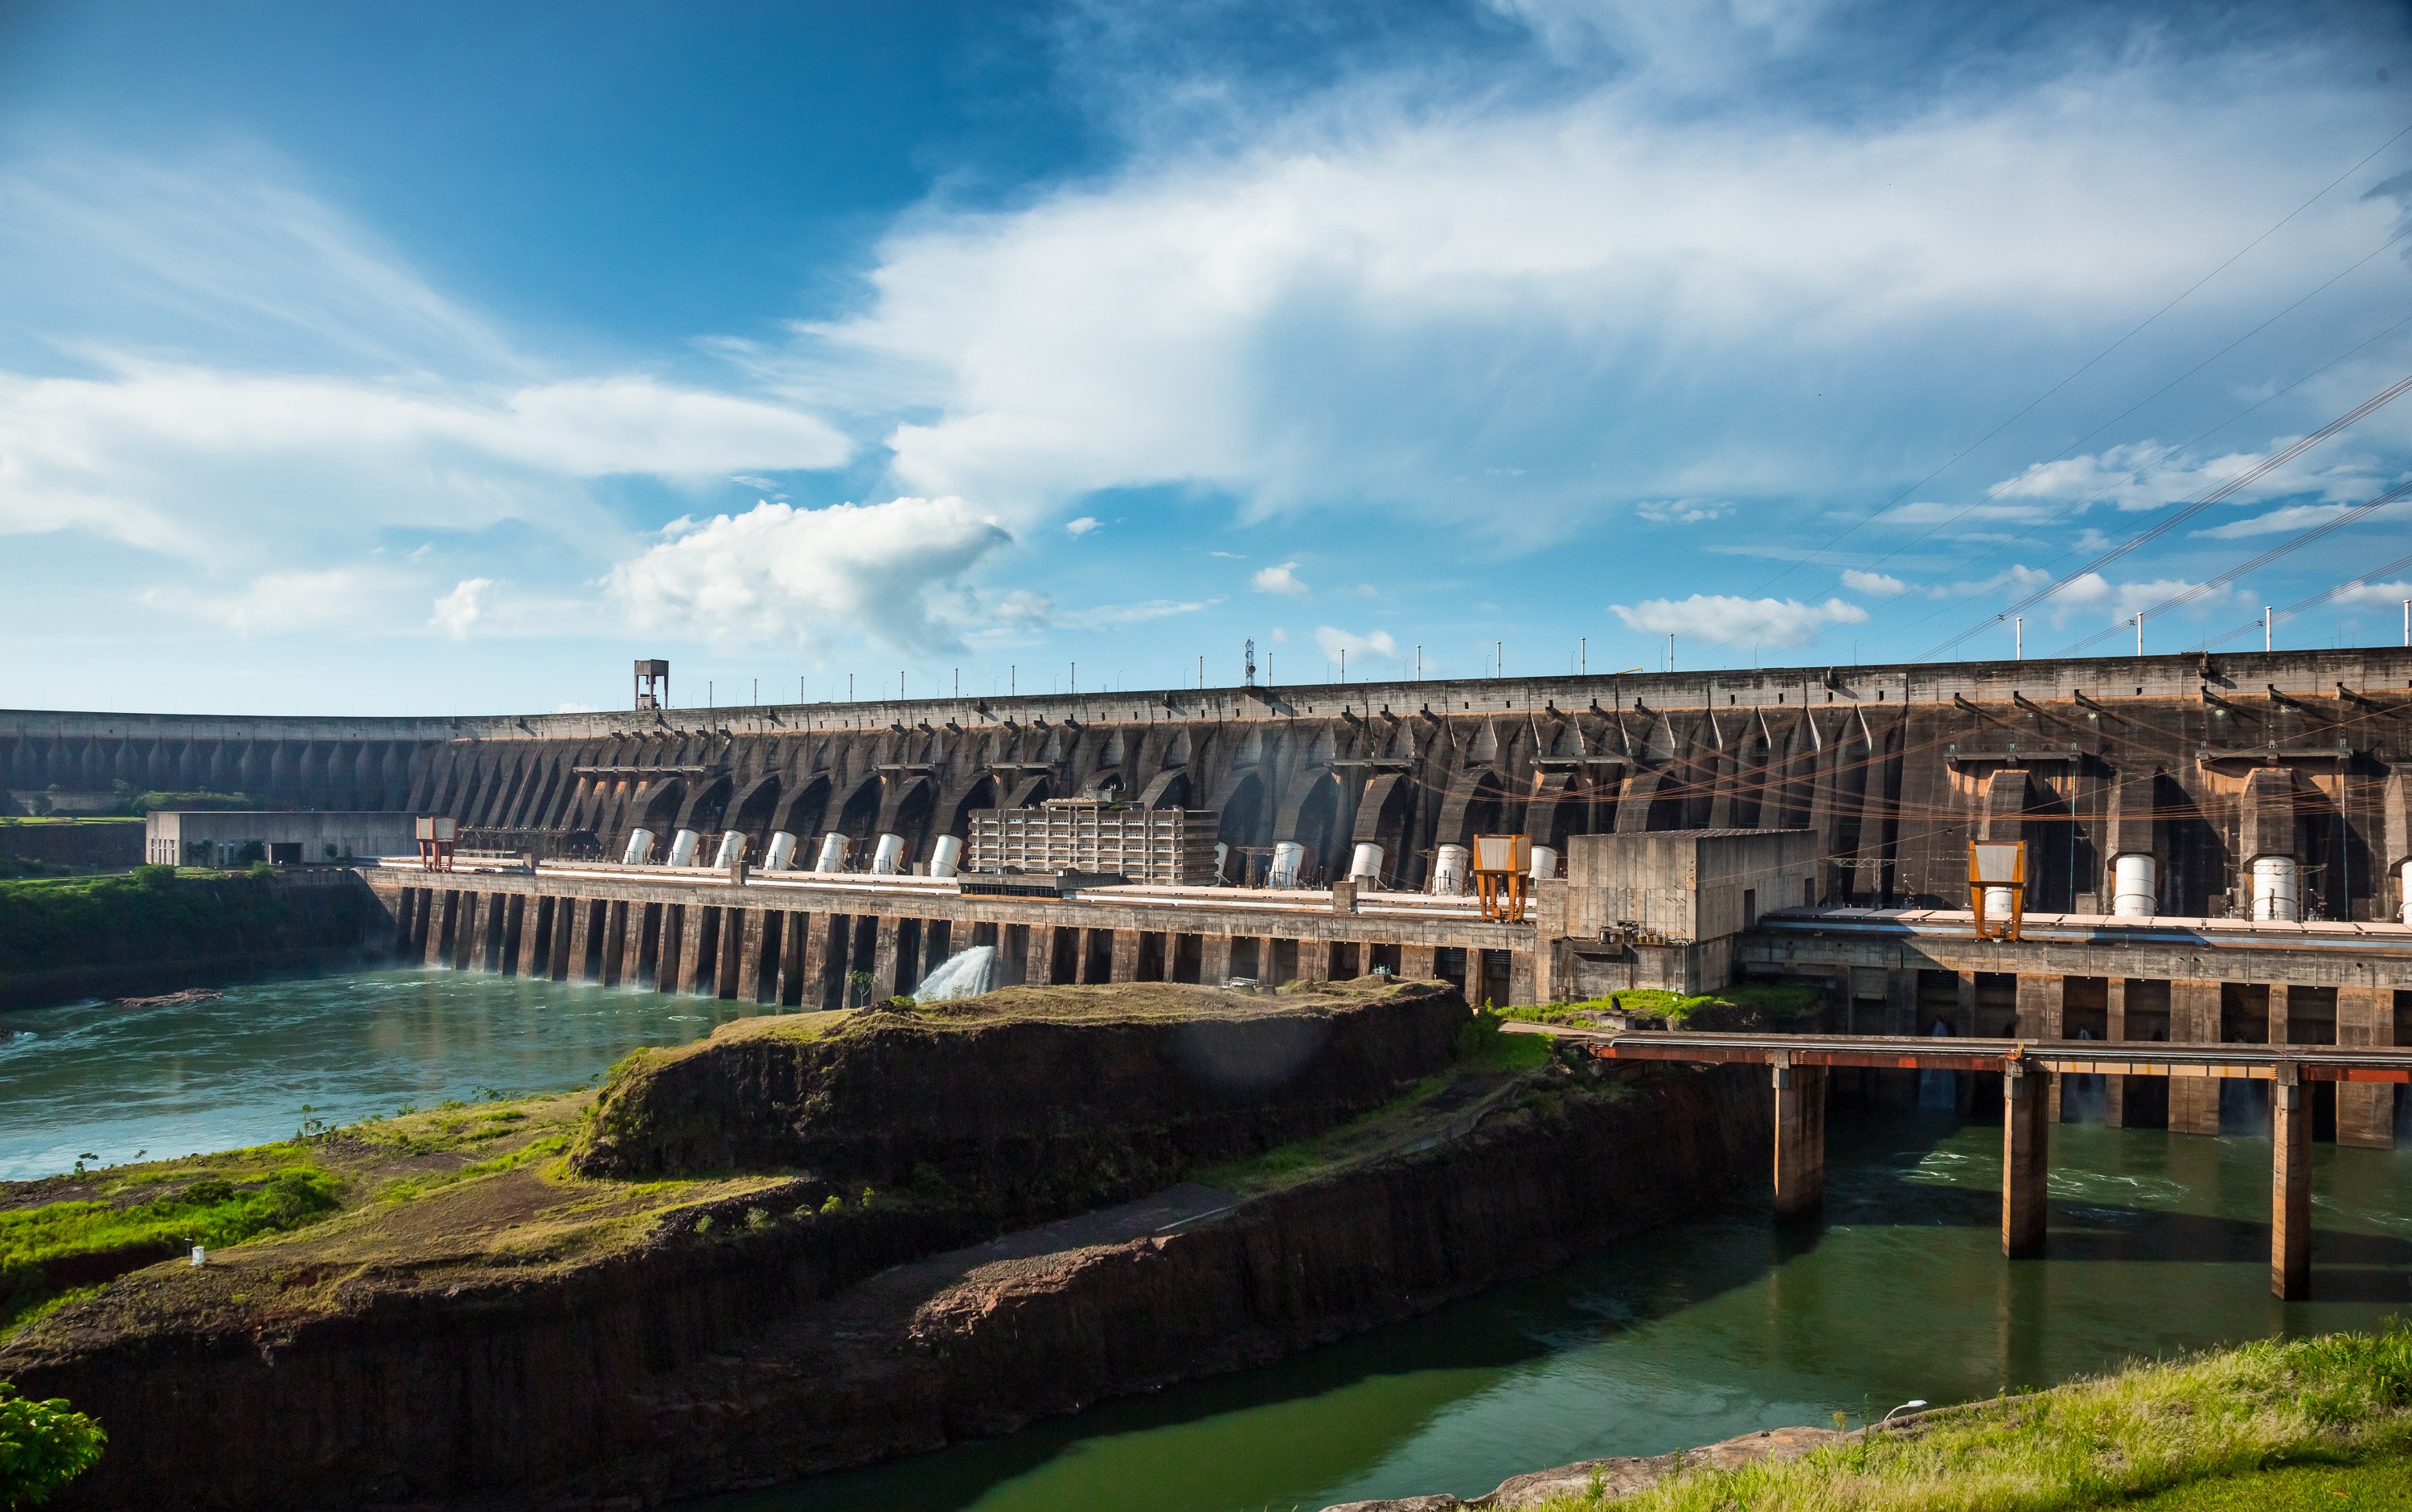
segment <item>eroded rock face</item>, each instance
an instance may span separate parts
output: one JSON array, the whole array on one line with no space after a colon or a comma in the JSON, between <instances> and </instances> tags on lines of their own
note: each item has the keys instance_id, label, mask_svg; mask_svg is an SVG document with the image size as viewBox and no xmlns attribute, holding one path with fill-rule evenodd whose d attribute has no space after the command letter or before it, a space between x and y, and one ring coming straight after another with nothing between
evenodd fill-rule
<instances>
[{"instance_id":1,"label":"eroded rock face","mask_svg":"<svg viewBox=\"0 0 2412 1512\"><path fill-rule=\"evenodd\" d=\"M609 1088L574 1167L584 1176L632 1180L748 1169L804 1169L833 1181L888 1186L938 1181L1001 1212L1060 1213L1151 1191L1189 1170L1314 1135L1378 1106L1449 1064L1469 1017L1463 996L1446 983L1361 981L1275 997L1168 984L1072 989L1021 988L921 1011L752 1020L683 1050L650 1054Z\"/></svg>"}]
</instances>

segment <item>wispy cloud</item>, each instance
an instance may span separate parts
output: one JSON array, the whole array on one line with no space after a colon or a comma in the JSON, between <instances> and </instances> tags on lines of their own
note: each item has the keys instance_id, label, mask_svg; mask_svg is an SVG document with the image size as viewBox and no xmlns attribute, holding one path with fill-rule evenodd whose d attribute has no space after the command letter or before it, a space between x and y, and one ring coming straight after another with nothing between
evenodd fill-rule
<instances>
[{"instance_id":1,"label":"wispy cloud","mask_svg":"<svg viewBox=\"0 0 2412 1512\"><path fill-rule=\"evenodd\" d=\"M1818 605L1786 599L1695 595L1682 600L1652 599L1634 606L1610 605L1612 611L1631 628L1655 635L1674 633L1725 645L1758 645L1789 648L1811 644L1828 626L1868 622L1866 609L1837 597Z\"/></svg>"}]
</instances>

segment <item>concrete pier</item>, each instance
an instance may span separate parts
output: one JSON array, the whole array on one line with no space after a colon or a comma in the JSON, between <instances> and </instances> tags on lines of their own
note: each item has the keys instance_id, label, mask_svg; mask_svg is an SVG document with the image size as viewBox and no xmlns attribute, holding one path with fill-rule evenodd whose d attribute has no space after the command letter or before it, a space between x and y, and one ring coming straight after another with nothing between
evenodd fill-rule
<instances>
[{"instance_id":1,"label":"concrete pier","mask_svg":"<svg viewBox=\"0 0 2412 1512\"><path fill-rule=\"evenodd\" d=\"M2272 1089L2272 1171L2271 1274L2272 1292L2281 1299L2302 1299L2309 1295L2309 1252L2311 1229L2311 1098L2296 1066L2291 1063L2279 1066Z\"/></svg>"},{"instance_id":2,"label":"concrete pier","mask_svg":"<svg viewBox=\"0 0 2412 1512\"><path fill-rule=\"evenodd\" d=\"M2046 1227L2052 1075L2014 1060L2003 1072L2004 1131L2002 1210L2002 1242L2005 1255L2013 1258L2034 1257L2043 1252Z\"/></svg>"},{"instance_id":3,"label":"concrete pier","mask_svg":"<svg viewBox=\"0 0 2412 1512\"><path fill-rule=\"evenodd\" d=\"M1826 1068L1796 1064L1780 1058L1772 1066L1772 1081L1775 1099L1774 1136L1774 1211L1778 1221L1798 1221L1814 1217L1822 1207L1825 1158Z\"/></svg>"}]
</instances>

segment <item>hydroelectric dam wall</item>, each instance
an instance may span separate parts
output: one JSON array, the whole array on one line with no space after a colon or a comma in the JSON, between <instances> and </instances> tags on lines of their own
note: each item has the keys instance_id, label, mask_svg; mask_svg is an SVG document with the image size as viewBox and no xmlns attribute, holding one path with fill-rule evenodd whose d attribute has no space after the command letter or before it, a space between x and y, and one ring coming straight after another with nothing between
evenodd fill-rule
<instances>
[{"instance_id":1,"label":"hydroelectric dam wall","mask_svg":"<svg viewBox=\"0 0 2412 1512\"><path fill-rule=\"evenodd\" d=\"M1522 831L1562 851L1569 835L1718 828L1809 829L1820 852L1814 903L1958 907L1965 903L1965 841L1978 835L2030 841L2030 911L2111 912L2120 856L2150 858L2154 912L2202 917L2243 912L2257 859L2291 858L2303 917L2399 920L2412 840L2404 790L2412 755L2412 652L2391 649L1190 690L441 719L350 719L0 712L0 771L11 790L203 789L248 793L275 807L405 810L456 815L467 847L616 858L632 829L744 831L759 858L772 832L850 837L902 836L908 863L980 810L1083 795L1217 813L1220 837L1257 870L1274 842L1298 842L1310 881L1345 875L1356 843L1381 844L1384 888L1423 889L1435 848L1484 831Z\"/></svg>"}]
</instances>

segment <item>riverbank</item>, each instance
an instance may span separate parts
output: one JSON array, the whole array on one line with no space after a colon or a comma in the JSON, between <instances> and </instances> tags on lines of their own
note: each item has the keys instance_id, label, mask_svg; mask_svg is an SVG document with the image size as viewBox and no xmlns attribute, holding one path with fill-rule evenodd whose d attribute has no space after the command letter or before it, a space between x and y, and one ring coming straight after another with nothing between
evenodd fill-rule
<instances>
[{"instance_id":1,"label":"riverbank","mask_svg":"<svg viewBox=\"0 0 2412 1512\"><path fill-rule=\"evenodd\" d=\"M33 1394L67 1396L109 1427L110 1455L64 1505L172 1507L654 1503L923 1450L1188 1377L1237 1370L1432 1308L1681 1212L1726 1185L1760 1174L1766 1102L1747 1079L1682 1069L1612 1080L1546 1060L1546 1048L1476 1035L1446 1066L1332 1128L1205 1167L1140 1199L986 1238L978 1195L946 1191L946 1179L867 1190L796 1170L629 1181L579 1174L564 1157L590 1099L440 1110L302 1147L303 1160L341 1174L343 1211L307 1227L235 1245L199 1270L174 1264L133 1271L42 1316L0 1348L0 1368ZM1302 1009L1350 998L1337 988L1300 997Z\"/></svg>"},{"instance_id":2,"label":"riverbank","mask_svg":"<svg viewBox=\"0 0 2412 1512\"><path fill-rule=\"evenodd\" d=\"M1761 1512L2007 1506L2048 1512L2138 1503L2164 1508L2270 1505L2292 1466L2362 1466L2361 1482L2384 1490L2412 1490L2412 1332L2396 1327L2383 1332L2263 1342L2177 1361L2149 1363L2020 1396L1919 1413L1850 1432L1791 1429L1651 1461L1592 1461L1519 1478L1472 1501L1445 1496L1344 1504L1326 1512L1443 1512L1461 1507L1494 1512L1701 1512L1742 1505Z\"/></svg>"},{"instance_id":3,"label":"riverbank","mask_svg":"<svg viewBox=\"0 0 2412 1512\"><path fill-rule=\"evenodd\" d=\"M168 867L140 867L131 875L0 881L0 1010L35 1007L92 998L147 994L239 980L272 972L339 968L359 963L368 952L375 909L357 874L338 868L246 873L194 873Z\"/></svg>"}]
</instances>

